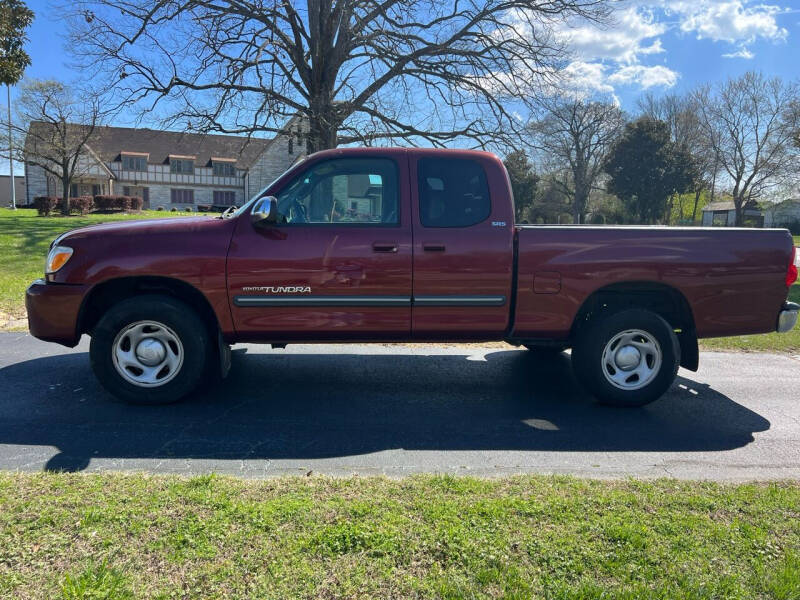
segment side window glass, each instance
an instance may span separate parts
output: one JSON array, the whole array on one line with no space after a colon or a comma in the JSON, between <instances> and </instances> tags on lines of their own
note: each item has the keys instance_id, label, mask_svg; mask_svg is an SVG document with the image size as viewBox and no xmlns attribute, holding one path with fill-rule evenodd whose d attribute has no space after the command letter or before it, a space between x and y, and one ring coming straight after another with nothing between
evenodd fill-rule
<instances>
[{"instance_id":1,"label":"side window glass","mask_svg":"<svg viewBox=\"0 0 800 600\"><path fill-rule=\"evenodd\" d=\"M398 182L396 165L392 160L379 158L341 158L318 163L300 175L277 195L278 207L282 222L289 224L337 224L398 225Z\"/></svg>"},{"instance_id":2,"label":"side window glass","mask_svg":"<svg viewBox=\"0 0 800 600\"><path fill-rule=\"evenodd\" d=\"M420 205L420 221L424 227L467 227L484 221L491 214L491 205L487 180L484 170L480 164L475 161L467 159L437 158L421 158L418 163L418 178Z\"/></svg>"}]
</instances>

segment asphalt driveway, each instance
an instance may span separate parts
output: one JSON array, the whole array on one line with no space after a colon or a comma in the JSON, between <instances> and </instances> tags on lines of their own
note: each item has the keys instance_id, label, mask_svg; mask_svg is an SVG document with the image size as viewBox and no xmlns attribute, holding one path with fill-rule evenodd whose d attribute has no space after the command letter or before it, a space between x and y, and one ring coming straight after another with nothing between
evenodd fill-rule
<instances>
[{"instance_id":1,"label":"asphalt driveway","mask_svg":"<svg viewBox=\"0 0 800 600\"><path fill-rule=\"evenodd\" d=\"M681 370L678 381L664 398L642 409L617 409L597 405L577 385L571 374L568 354L542 362L526 351L461 347L361 345L299 345L276 351L260 346L236 346L232 375L221 385L180 404L162 407L137 407L121 403L100 389L89 369L86 337L75 350L44 343L21 333L1 333L0 338L0 469L89 471L126 470L179 473L218 472L258 477L288 473L369 474L402 475L419 472L495 475L524 472L561 473L599 477L672 477L734 480L800 478L800 359L783 355L702 353L699 373Z\"/></svg>"}]
</instances>

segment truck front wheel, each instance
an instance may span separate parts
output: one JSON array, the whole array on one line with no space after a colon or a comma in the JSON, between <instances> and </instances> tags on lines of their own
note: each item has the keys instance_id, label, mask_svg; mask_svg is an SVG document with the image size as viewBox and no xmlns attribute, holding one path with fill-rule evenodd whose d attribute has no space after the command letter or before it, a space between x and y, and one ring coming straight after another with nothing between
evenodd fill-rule
<instances>
[{"instance_id":1,"label":"truck front wheel","mask_svg":"<svg viewBox=\"0 0 800 600\"><path fill-rule=\"evenodd\" d=\"M673 329L661 316L643 309L627 309L596 320L580 333L572 352L573 370L580 383L602 403L619 406L641 406L656 400L667 391L675 379L680 362L680 345Z\"/></svg>"},{"instance_id":2,"label":"truck front wheel","mask_svg":"<svg viewBox=\"0 0 800 600\"><path fill-rule=\"evenodd\" d=\"M156 295L144 295L127 299L111 307L101 318L92 332L90 348L90 359L93 371L103 387L116 396L128 402L139 404L164 404L178 401L195 389L202 378L210 358L210 342L206 327L191 307L171 297Z\"/></svg>"}]
</instances>

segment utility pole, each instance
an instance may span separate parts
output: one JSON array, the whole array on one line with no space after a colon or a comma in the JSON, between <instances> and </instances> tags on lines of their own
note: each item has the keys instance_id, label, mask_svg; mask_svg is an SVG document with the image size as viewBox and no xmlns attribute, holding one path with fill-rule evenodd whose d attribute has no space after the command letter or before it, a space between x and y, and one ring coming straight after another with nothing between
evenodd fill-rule
<instances>
[{"instance_id":1,"label":"utility pole","mask_svg":"<svg viewBox=\"0 0 800 600\"><path fill-rule=\"evenodd\" d=\"M16 196L13 159L13 144L11 118L11 102L10 85L7 84L8 116L8 128L9 150L9 172L10 188L11 208L16 211Z\"/></svg>"}]
</instances>

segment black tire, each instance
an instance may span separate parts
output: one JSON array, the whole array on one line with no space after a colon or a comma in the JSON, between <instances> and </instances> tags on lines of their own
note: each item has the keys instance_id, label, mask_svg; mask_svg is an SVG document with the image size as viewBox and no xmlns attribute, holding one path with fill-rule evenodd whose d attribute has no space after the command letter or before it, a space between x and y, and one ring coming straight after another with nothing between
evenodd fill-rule
<instances>
[{"instance_id":1,"label":"black tire","mask_svg":"<svg viewBox=\"0 0 800 600\"><path fill-rule=\"evenodd\" d=\"M104 388L117 397L129 403L151 405L166 404L176 402L191 393L203 379L208 367L213 368L211 346L207 328L192 308L183 302L168 296L154 295L143 295L130 298L112 306L101 318L92 332L90 347L90 360L93 371ZM114 348L117 337L129 327L142 321L151 321L163 325L170 335L174 334L180 343L179 349L180 365L171 372L167 369L168 380L162 384L156 381L149 387L143 387L128 380L115 367ZM136 371L128 369L134 378Z\"/></svg>"},{"instance_id":2,"label":"black tire","mask_svg":"<svg viewBox=\"0 0 800 600\"><path fill-rule=\"evenodd\" d=\"M680 362L680 345L672 327L659 315L643 309L628 309L598 318L579 334L572 350L572 360L573 370L578 381L603 404L630 407L642 406L654 401L663 395L675 380ZM618 335L631 330L638 330L645 333L657 342L657 347L660 351L660 367L651 369L650 382L637 389L621 389L618 385L642 385L638 375L631 374L631 382L622 382L616 385L608 380L617 374L613 367L604 366L603 355L607 345ZM625 377L626 371L620 368L618 377Z\"/></svg>"}]
</instances>

